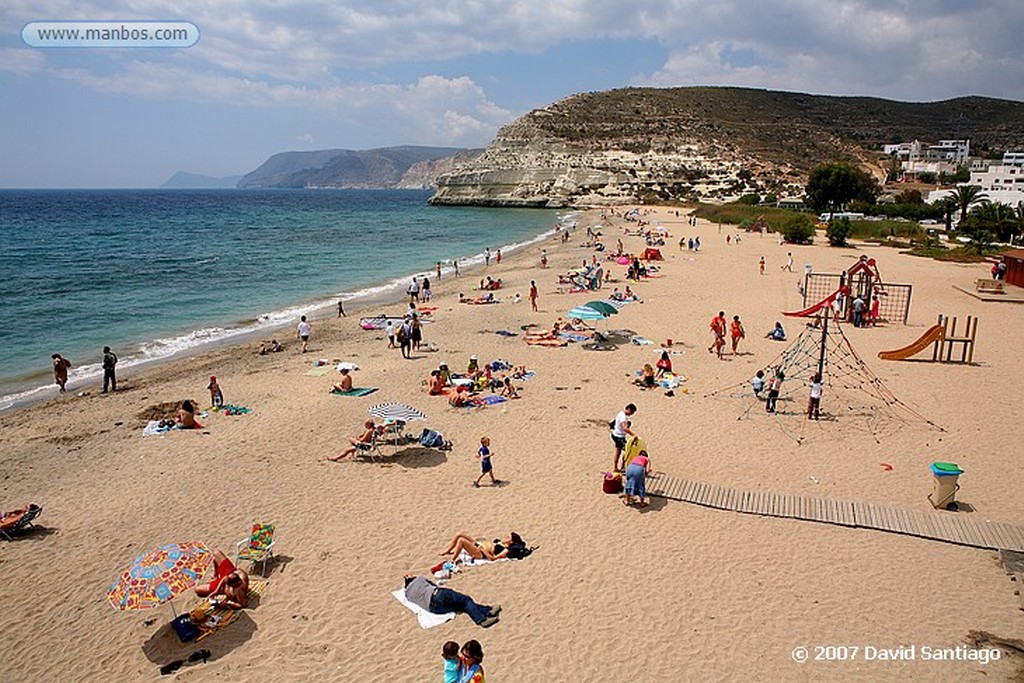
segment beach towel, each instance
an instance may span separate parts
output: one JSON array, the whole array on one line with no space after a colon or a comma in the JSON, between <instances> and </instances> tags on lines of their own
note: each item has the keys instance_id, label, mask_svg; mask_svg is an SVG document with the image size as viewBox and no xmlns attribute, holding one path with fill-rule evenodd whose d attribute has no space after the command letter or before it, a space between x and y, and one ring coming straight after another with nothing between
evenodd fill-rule
<instances>
[{"instance_id":1,"label":"beach towel","mask_svg":"<svg viewBox=\"0 0 1024 683\"><path fill-rule=\"evenodd\" d=\"M344 396L361 397L375 392L379 389L375 387L358 387L347 391L332 390L330 393L335 396Z\"/></svg>"},{"instance_id":2,"label":"beach towel","mask_svg":"<svg viewBox=\"0 0 1024 683\"><path fill-rule=\"evenodd\" d=\"M416 615L421 628L426 629L434 627L456 618L456 612L450 612L442 614L435 614L425 610L406 599L404 589L399 589L392 592L393 597Z\"/></svg>"},{"instance_id":3,"label":"beach towel","mask_svg":"<svg viewBox=\"0 0 1024 683\"><path fill-rule=\"evenodd\" d=\"M200 605L190 611L190 617L193 624L198 628L200 632L196 639L197 642L236 621L243 610L238 610L222 605L212 606L208 600L204 600ZM264 590L267 584L262 581L252 581L247 595L250 603Z\"/></svg>"},{"instance_id":4,"label":"beach towel","mask_svg":"<svg viewBox=\"0 0 1024 683\"><path fill-rule=\"evenodd\" d=\"M229 404L211 408L212 411L227 415L240 415L252 412L250 408L242 406L237 406Z\"/></svg>"},{"instance_id":5,"label":"beach towel","mask_svg":"<svg viewBox=\"0 0 1024 683\"><path fill-rule=\"evenodd\" d=\"M631 342L636 345L654 345L654 342L651 340L641 336L635 336L631 338Z\"/></svg>"},{"instance_id":6,"label":"beach towel","mask_svg":"<svg viewBox=\"0 0 1024 683\"><path fill-rule=\"evenodd\" d=\"M173 427L166 425L167 420L161 421L152 420L148 422L146 426L143 430L143 436L148 436L159 435L167 433Z\"/></svg>"},{"instance_id":7,"label":"beach towel","mask_svg":"<svg viewBox=\"0 0 1024 683\"><path fill-rule=\"evenodd\" d=\"M510 561L510 558L501 558L494 560L490 560L484 557L478 559L473 558L464 548L456 559L456 563L460 563L467 567L478 566L497 562Z\"/></svg>"},{"instance_id":8,"label":"beach towel","mask_svg":"<svg viewBox=\"0 0 1024 683\"><path fill-rule=\"evenodd\" d=\"M500 404L509 401L506 397L495 395L487 395L489 396L479 397L472 400L472 403L479 406L491 406Z\"/></svg>"},{"instance_id":9,"label":"beach towel","mask_svg":"<svg viewBox=\"0 0 1024 683\"><path fill-rule=\"evenodd\" d=\"M532 378L536 375L536 371L528 371L520 377L519 377L515 379L524 380L522 381L528 380Z\"/></svg>"},{"instance_id":10,"label":"beach towel","mask_svg":"<svg viewBox=\"0 0 1024 683\"><path fill-rule=\"evenodd\" d=\"M335 368L328 365L320 365L307 370L304 374L308 376L312 376L317 377L323 376L329 373L335 372Z\"/></svg>"},{"instance_id":11,"label":"beach towel","mask_svg":"<svg viewBox=\"0 0 1024 683\"><path fill-rule=\"evenodd\" d=\"M573 342L582 342L590 340L590 336L573 332L562 332L558 334L558 338Z\"/></svg>"}]
</instances>

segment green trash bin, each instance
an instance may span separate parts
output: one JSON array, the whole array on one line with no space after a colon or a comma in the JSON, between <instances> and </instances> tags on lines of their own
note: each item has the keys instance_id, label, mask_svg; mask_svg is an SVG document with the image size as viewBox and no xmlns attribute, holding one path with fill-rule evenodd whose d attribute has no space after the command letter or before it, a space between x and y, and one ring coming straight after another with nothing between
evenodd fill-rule
<instances>
[{"instance_id":1,"label":"green trash bin","mask_svg":"<svg viewBox=\"0 0 1024 683\"><path fill-rule=\"evenodd\" d=\"M956 491L959 489L958 478L963 472L957 464L942 462L934 462L929 465L934 477L933 491L928 497L933 506L938 509L945 509L954 511L958 508L955 498Z\"/></svg>"}]
</instances>

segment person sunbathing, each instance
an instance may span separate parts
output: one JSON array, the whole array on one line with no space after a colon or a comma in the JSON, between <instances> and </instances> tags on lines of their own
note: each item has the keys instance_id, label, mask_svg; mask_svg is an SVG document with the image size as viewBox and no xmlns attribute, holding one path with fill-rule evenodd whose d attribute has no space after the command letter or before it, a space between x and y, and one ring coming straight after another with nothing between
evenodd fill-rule
<instances>
[{"instance_id":1,"label":"person sunbathing","mask_svg":"<svg viewBox=\"0 0 1024 683\"><path fill-rule=\"evenodd\" d=\"M246 572L238 568L219 550L214 550L212 561L215 573L213 580L209 583L195 586L195 592L200 597L209 597L212 602L218 602L234 609L244 608L248 603L249 577ZM224 596L222 601L218 596Z\"/></svg>"},{"instance_id":2,"label":"person sunbathing","mask_svg":"<svg viewBox=\"0 0 1024 683\"><path fill-rule=\"evenodd\" d=\"M446 385L444 380L439 370L433 370L428 384L428 395L441 395L444 393Z\"/></svg>"},{"instance_id":3,"label":"person sunbathing","mask_svg":"<svg viewBox=\"0 0 1024 683\"><path fill-rule=\"evenodd\" d=\"M514 543L522 544L522 538L513 531L508 538L489 541L485 539L476 539L465 533L457 533L441 556L452 555L457 559L463 550L474 559L486 559L491 561L504 558L508 555L508 548Z\"/></svg>"},{"instance_id":4,"label":"person sunbathing","mask_svg":"<svg viewBox=\"0 0 1024 683\"><path fill-rule=\"evenodd\" d=\"M465 385L459 385L449 398L449 404L453 407L462 407L468 405L471 401L469 396L468 389Z\"/></svg>"},{"instance_id":5,"label":"person sunbathing","mask_svg":"<svg viewBox=\"0 0 1024 683\"><path fill-rule=\"evenodd\" d=\"M348 369L344 367L340 372L342 376L341 380L333 385L330 391L331 393L335 392L339 392L343 393L351 391L353 387L353 381Z\"/></svg>"},{"instance_id":6,"label":"person sunbathing","mask_svg":"<svg viewBox=\"0 0 1024 683\"><path fill-rule=\"evenodd\" d=\"M369 418L364 421L364 429L363 433L356 437L350 437L350 447L335 457L327 459L336 462L349 457L361 450L365 449L367 445L371 444L375 433L378 429L373 420Z\"/></svg>"}]
</instances>

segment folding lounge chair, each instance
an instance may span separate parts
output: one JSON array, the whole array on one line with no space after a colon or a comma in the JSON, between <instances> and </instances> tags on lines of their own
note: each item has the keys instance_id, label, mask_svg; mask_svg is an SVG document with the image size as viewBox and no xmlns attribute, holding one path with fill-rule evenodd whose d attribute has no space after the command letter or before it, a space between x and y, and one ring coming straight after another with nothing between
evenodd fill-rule
<instances>
[{"instance_id":1,"label":"folding lounge chair","mask_svg":"<svg viewBox=\"0 0 1024 683\"><path fill-rule=\"evenodd\" d=\"M41 513L42 508L34 503L28 506L14 511L6 512L0 518L0 534L6 541L12 541L14 535L23 530L33 526L32 521Z\"/></svg>"},{"instance_id":2,"label":"folding lounge chair","mask_svg":"<svg viewBox=\"0 0 1024 683\"><path fill-rule=\"evenodd\" d=\"M236 564L243 560L252 562L253 566L257 563L263 563L263 570L260 574L265 575L266 565L267 560L273 558L274 534L275 528L273 524L258 522L253 525L250 537L236 542Z\"/></svg>"},{"instance_id":3,"label":"folding lounge chair","mask_svg":"<svg viewBox=\"0 0 1024 683\"><path fill-rule=\"evenodd\" d=\"M379 456L383 459L383 453L381 449L381 440L383 437L380 427L374 429L369 443L355 443L356 452L355 456L364 455L373 460L374 456Z\"/></svg>"}]
</instances>

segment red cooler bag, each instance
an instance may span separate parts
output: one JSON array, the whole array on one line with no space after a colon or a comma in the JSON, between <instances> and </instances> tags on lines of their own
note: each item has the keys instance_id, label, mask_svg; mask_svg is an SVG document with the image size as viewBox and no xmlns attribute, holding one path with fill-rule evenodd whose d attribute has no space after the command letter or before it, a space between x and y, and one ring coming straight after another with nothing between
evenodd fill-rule
<instances>
[{"instance_id":1,"label":"red cooler bag","mask_svg":"<svg viewBox=\"0 0 1024 683\"><path fill-rule=\"evenodd\" d=\"M622 476L617 473L605 473L603 480L603 492L607 494L617 494L623 491L623 485Z\"/></svg>"}]
</instances>

